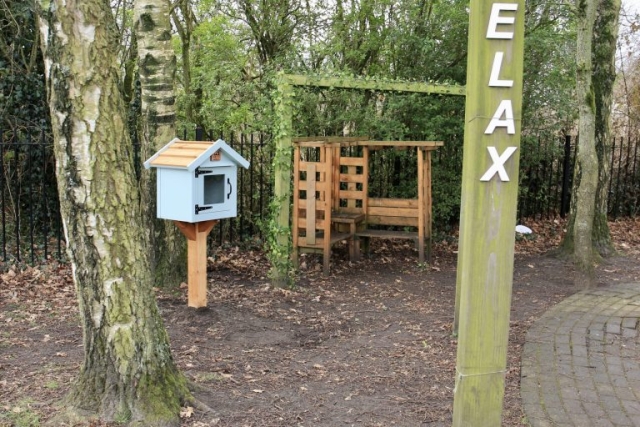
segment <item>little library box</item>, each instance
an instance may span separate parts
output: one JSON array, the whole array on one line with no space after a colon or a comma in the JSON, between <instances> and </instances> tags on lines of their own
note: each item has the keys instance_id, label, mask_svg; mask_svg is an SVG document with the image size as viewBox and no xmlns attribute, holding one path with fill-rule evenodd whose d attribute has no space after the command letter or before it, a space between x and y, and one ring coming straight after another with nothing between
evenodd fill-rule
<instances>
[{"instance_id":1,"label":"little library box","mask_svg":"<svg viewBox=\"0 0 640 427\"><path fill-rule=\"evenodd\" d=\"M144 163L145 168L157 167L157 218L193 223L237 216L237 166L247 169L250 163L221 139L215 142L207 141L183 141L175 138Z\"/></svg>"}]
</instances>

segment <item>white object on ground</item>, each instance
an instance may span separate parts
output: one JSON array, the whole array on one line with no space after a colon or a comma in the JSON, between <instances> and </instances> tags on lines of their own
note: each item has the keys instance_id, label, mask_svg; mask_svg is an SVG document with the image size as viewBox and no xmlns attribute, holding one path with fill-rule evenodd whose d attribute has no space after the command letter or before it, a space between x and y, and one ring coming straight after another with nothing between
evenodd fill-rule
<instances>
[{"instance_id":1,"label":"white object on ground","mask_svg":"<svg viewBox=\"0 0 640 427\"><path fill-rule=\"evenodd\" d=\"M529 228L523 225L517 225L515 229L516 232L523 234L531 234L532 232L533 231Z\"/></svg>"}]
</instances>

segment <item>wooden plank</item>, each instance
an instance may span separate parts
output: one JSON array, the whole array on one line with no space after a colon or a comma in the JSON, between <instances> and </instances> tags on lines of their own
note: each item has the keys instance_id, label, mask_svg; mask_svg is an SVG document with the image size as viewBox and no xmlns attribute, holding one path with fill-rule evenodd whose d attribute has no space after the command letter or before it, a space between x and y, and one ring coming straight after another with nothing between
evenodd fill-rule
<instances>
[{"instance_id":1,"label":"wooden plank","mask_svg":"<svg viewBox=\"0 0 640 427\"><path fill-rule=\"evenodd\" d=\"M363 208L359 207L349 208L351 207L341 207L340 210L341 213L352 214L362 214L365 212Z\"/></svg>"},{"instance_id":2,"label":"wooden plank","mask_svg":"<svg viewBox=\"0 0 640 427\"><path fill-rule=\"evenodd\" d=\"M418 233L414 231L387 230L378 230L366 229L368 230L357 231L356 235L360 237L372 237L377 238L398 239L418 239Z\"/></svg>"},{"instance_id":3,"label":"wooden plank","mask_svg":"<svg viewBox=\"0 0 640 427\"><path fill-rule=\"evenodd\" d=\"M368 203L369 206L384 207L412 208L418 208L418 199L409 199L387 198L369 198Z\"/></svg>"},{"instance_id":4,"label":"wooden plank","mask_svg":"<svg viewBox=\"0 0 640 427\"><path fill-rule=\"evenodd\" d=\"M364 192L359 190L354 191L344 190L340 190L339 193L339 199L356 200L362 200L364 197ZM355 205L352 206L348 205L348 207L355 207Z\"/></svg>"},{"instance_id":5,"label":"wooden plank","mask_svg":"<svg viewBox=\"0 0 640 427\"><path fill-rule=\"evenodd\" d=\"M292 141L297 144L301 143L310 142L328 142L332 143L355 142L368 140L367 136L344 137L334 136L310 136L308 137L298 137L292 138Z\"/></svg>"},{"instance_id":6,"label":"wooden plank","mask_svg":"<svg viewBox=\"0 0 640 427\"><path fill-rule=\"evenodd\" d=\"M408 92L438 94L458 95L465 96L466 91L464 86L443 84L434 84L417 82L395 81L380 81L373 79L366 80L361 78L337 77L325 77L301 75L285 74L282 78L288 83L295 86L305 86L354 89L363 89L383 91Z\"/></svg>"},{"instance_id":7,"label":"wooden plank","mask_svg":"<svg viewBox=\"0 0 640 427\"><path fill-rule=\"evenodd\" d=\"M364 162L363 158L359 157L341 157L340 160L340 165L343 166L363 166Z\"/></svg>"},{"instance_id":8,"label":"wooden plank","mask_svg":"<svg viewBox=\"0 0 640 427\"><path fill-rule=\"evenodd\" d=\"M425 151L426 159L424 164L425 170L426 183L425 194L426 204L425 215L426 233L427 237L431 240L432 236L432 211L433 207L432 203L432 186L431 163L431 159L432 155L430 151Z\"/></svg>"},{"instance_id":9,"label":"wooden plank","mask_svg":"<svg viewBox=\"0 0 640 427\"><path fill-rule=\"evenodd\" d=\"M188 249L188 307L199 308L206 307L207 303L207 247L206 243L207 237L212 228L219 221L214 220L193 224L195 239L189 239L187 247Z\"/></svg>"},{"instance_id":10,"label":"wooden plank","mask_svg":"<svg viewBox=\"0 0 640 427\"><path fill-rule=\"evenodd\" d=\"M419 262L424 264L424 237L425 225L424 221L425 203L425 197L424 190L425 186L424 165L424 155L420 147L417 147L416 152L417 157L418 183L418 230L419 238L418 242Z\"/></svg>"},{"instance_id":11,"label":"wooden plank","mask_svg":"<svg viewBox=\"0 0 640 427\"><path fill-rule=\"evenodd\" d=\"M194 158L187 157L183 157L167 156L160 155L149 164L156 166L167 166L182 167L186 167L194 161Z\"/></svg>"},{"instance_id":12,"label":"wooden plank","mask_svg":"<svg viewBox=\"0 0 640 427\"><path fill-rule=\"evenodd\" d=\"M369 206L367 214L369 215L391 217L389 218L400 217L414 218L418 219L419 215L419 209L411 208L381 207L373 206Z\"/></svg>"},{"instance_id":13,"label":"wooden plank","mask_svg":"<svg viewBox=\"0 0 640 427\"><path fill-rule=\"evenodd\" d=\"M369 204L368 190L369 174L369 153L370 155L369 147L362 147L363 159L363 175L364 179L363 186L363 193L362 208L366 216ZM359 256L359 242L356 242L356 258L360 257ZM367 222L367 218L365 218L365 223Z\"/></svg>"},{"instance_id":14,"label":"wooden plank","mask_svg":"<svg viewBox=\"0 0 640 427\"><path fill-rule=\"evenodd\" d=\"M160 154L160 156L169 156L182 157L189 156L195 158L201 155L205 150L199 150L188 148L181 148L172 146Z\"/></svg>"},{"instance_id":15,"label":"wooden plank","mask_svg":"<svg viewBox=\"0 0 640 427\"><path fill-rule=\"evenodd\" d=\"M298 146L302 148L321 148L329 146L334 147L338 147L342 145L341 143L337 142L312 141L308 141L310 142L302 142L294 143L295 146Z\"/></svg>"},{"instance_id":16,"label":"wooden plank","mask_svg":"<svg viewBox=\"0 0 640 427\"><path fill-rule=\"evenodd\" d=\"M418 227L418 222L417 217L397 217L381 216L367 214L367 223L373 225L388 225L403 226L407 226Z\"/></svg>"},{"instance_id":17,"label":"wooden plank","mask_svg":"<svg viewBox=\"0 0 640 427\"><path fill-rule=\"evenodd\" d=\"M319 250L313 252L317 253L324 252L325 245L329 245L329 247L343 240L348 240L350 236L349 233L341 233L335 232L331 235L329 240L325 240L324 237L317 237L315 244L311 245L304 243L301 244L301 247L308 248L315 248Z\"/></svg>"},{"instance_id":18,"label":"wooden plank","mask_svg":"<svg viewBox=\"0 0 640 427\"><path fill-rule=\"evenodd\" d=\"M332 148L334 158L332 163L333 167L332 180L333 184L332 193L332 209L338 209L340 206L339 192L340 190L340 182L341 182L339 178L340 174L340 164L341 146Z\"/></svg>"},{"instance_id":19,"label":"wooden plank","mask_svg":"<svg viewBox=\"0 0 640 427\"><path fill-rule=\"evenodd\" d=\"M326 277L330 274L331 239L331 200L330 195L325 190L324 194L327 204L324 214L324 218L325 222L323 230L324 231L323 264L323 272ZM334 174L333 167L333 152L327 147L326 159L327 165L327 170L325 178L328 188L331 189Z\"/></svg>"},{"instance_id":20,"label":"wooden plank","mask_svg":"<svg viewBox=\"0 0 640 427\"><path fill-rule=\"evenodd\" d=\"M339 177L339 182L354 183L364 183L366 177L362 174L340 174Z\"/></svg>"},{"instance_id":21,"label":"wooden plank","mask_svg":"<svg viewBox=\"0 0 640 427\"><path fill-rule=\"evenodd\" d=\"M305 222L306 236L305 240L307 244L315 244L316 214L316 170L314 164L308 164L307 169L306 192L307 190L306 207L306 220Z\"/></svg>"},{"instance_id":22,"label":"wooden plank","mask_svg":"<svg viewBox=\"0 0 640 427\"><path fill-rule=\"evenodd\" d=\"M317 230L321 230L325 228L326 220L324 219L320 219L316 217L314 224L314 228L317 232ZM300 231L305 231L306 233L307 220L306 216L301 215L298 219L298 225L300 229ZM304 213L306 210L301 211Z\"/></svg>"},{"instance_id":23,"label":"wooden plank","mask_svg":"<svg viewBox=\"0 0 640 427\"><path fill-rule=\"evenodd\" d=\"M308 169L308 165L314 165L316 173L317 172L324 173L328 171L326 163L322 162L314 162L300 161L300 166L299 164L300 171L307 171ZM320 179L324 181L323 177Z\"/></svg>"},{"instance_id":24,"label":"wooden plank","mask_svg":"<svg viewBox=\"0 0 640 427\"><path fill-rule=\"evenodd\" d=\"M348 193L356 194L360 194L359 196L351 197L347 197L347 207L356 207L356 199L360 200L362 197L361 191L357 191L357 184L352 182L348 182L347 187ZM357 167L353 166L348 166L348 173L352 175L356 175L356 171ZM339 190L339 185L338 188Z\"/></svg>"},{"instance_id":25,"label":"wooden plank","mask_svg":"<svg viewBox=\"0 0 640 427\"><path fill-rule=\"evenodd\" d=\"M420 147L431 147L435 148L440 147L444 145L444 141L363 141L358 145L373 147L390 147L397 148Z\"/></svg>"},{"instance_id":26,"label":"wooden plank","mask_svg":"<svg viewBox=\"0 0 640 427\"><path fill-rule=\"evenodd\" d=\"M316 193L320 192L322 196L323 192L327 191L328 187L328 183L316 180L315 183L315 189ZM306 180L300 180L301 184L300 185L304 187L302 190L307 190L306 187ZM318 200L322 200L322 197L319 197Z\"/></svg>"},{"instance_id":27,"label":"wooden plank","mask_svg":"<svg viewBox=\"0 0 640 427\"><path fill-rule=\"evenodd\" d=\"M177 147L184 146L201 146L205 145L210 146L214 144L214 141L200 141L184 140L180 140L171 145L173 147L179 146Z\"/></svg>"}]
</instances>

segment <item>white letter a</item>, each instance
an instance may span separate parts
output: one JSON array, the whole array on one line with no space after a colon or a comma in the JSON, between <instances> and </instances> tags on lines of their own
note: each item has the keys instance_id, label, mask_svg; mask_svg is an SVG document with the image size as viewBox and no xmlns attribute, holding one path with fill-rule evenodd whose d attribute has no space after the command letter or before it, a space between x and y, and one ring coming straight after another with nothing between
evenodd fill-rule
<instances>
[{"instance_id":1,"label":"white letter a","mask_svg":"<svg viewBox=\"0 0 640 427\"><path fill-rule=\"evenodd\" d=\"M511 100L503 100L498 107L491 121L486 129L484 133L487 134L493 134L496 127L507 127L507 134L515 134L515 126L514 122L513 109L512 105ZM500 120L504 113L505 117L505 120Z\"/></svg>"}]
</instances>

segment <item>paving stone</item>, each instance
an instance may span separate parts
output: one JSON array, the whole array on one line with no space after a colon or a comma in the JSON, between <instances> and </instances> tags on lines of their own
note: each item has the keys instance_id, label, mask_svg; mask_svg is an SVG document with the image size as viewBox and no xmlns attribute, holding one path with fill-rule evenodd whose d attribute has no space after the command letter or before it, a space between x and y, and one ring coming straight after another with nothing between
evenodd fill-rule
<instances>
[{"instance_id":1,"label":"paving stone","mask_svg":"<svg viewBox=\"0 0 640 427\"><path fill-rule=\"evenodd\" d=\"M621 411L617 411L611 412L607 411L608 416L611 422L616 426L633 426L634 424L631 420L625 413Z\"/></svg>"},{"instance_id":2,"label":"paving stone","mask_svg":"<svg viewBox=\"0 0 640 427\"><path fill-rule=\"evenodd\" d=\"M635 330L637 327L638 322L638 318L636 317L627 317L623 319L622 323L622 327L626 329L630 329Z\"/></svg>"},{"instance_id":3,"label":"paving stone","mask_svg":"<svg viewBox=\"0 0 640 427\"><path fill-rule=\"evenodd\" d=\"M612 319L606 323L606 333L609 334L615 334L620 335L621 333L621 320L618 318L614 318Z\"/></svg>"},{"instance_id":4,"label":"paving stone","mask_svg":"<svg viewBox=\"0 0 640 427\"><path fill-rule=\"evenodd\" d=\"M599 402L600 397L599 396L594 390L581 388L579 391L579 399L586 404Z\"/></svg>"},{"instance_id":5,"label":"paving stone","mask_svg":"<svg viewBox=\"0 0 640 427\"><path fill-rule=\"evenodd\" d=\"M636 400L621 400L622 407L623 407L627 415L633 419L637 419L640 423L640 403Z\"/></svg>"}]
</instances>

